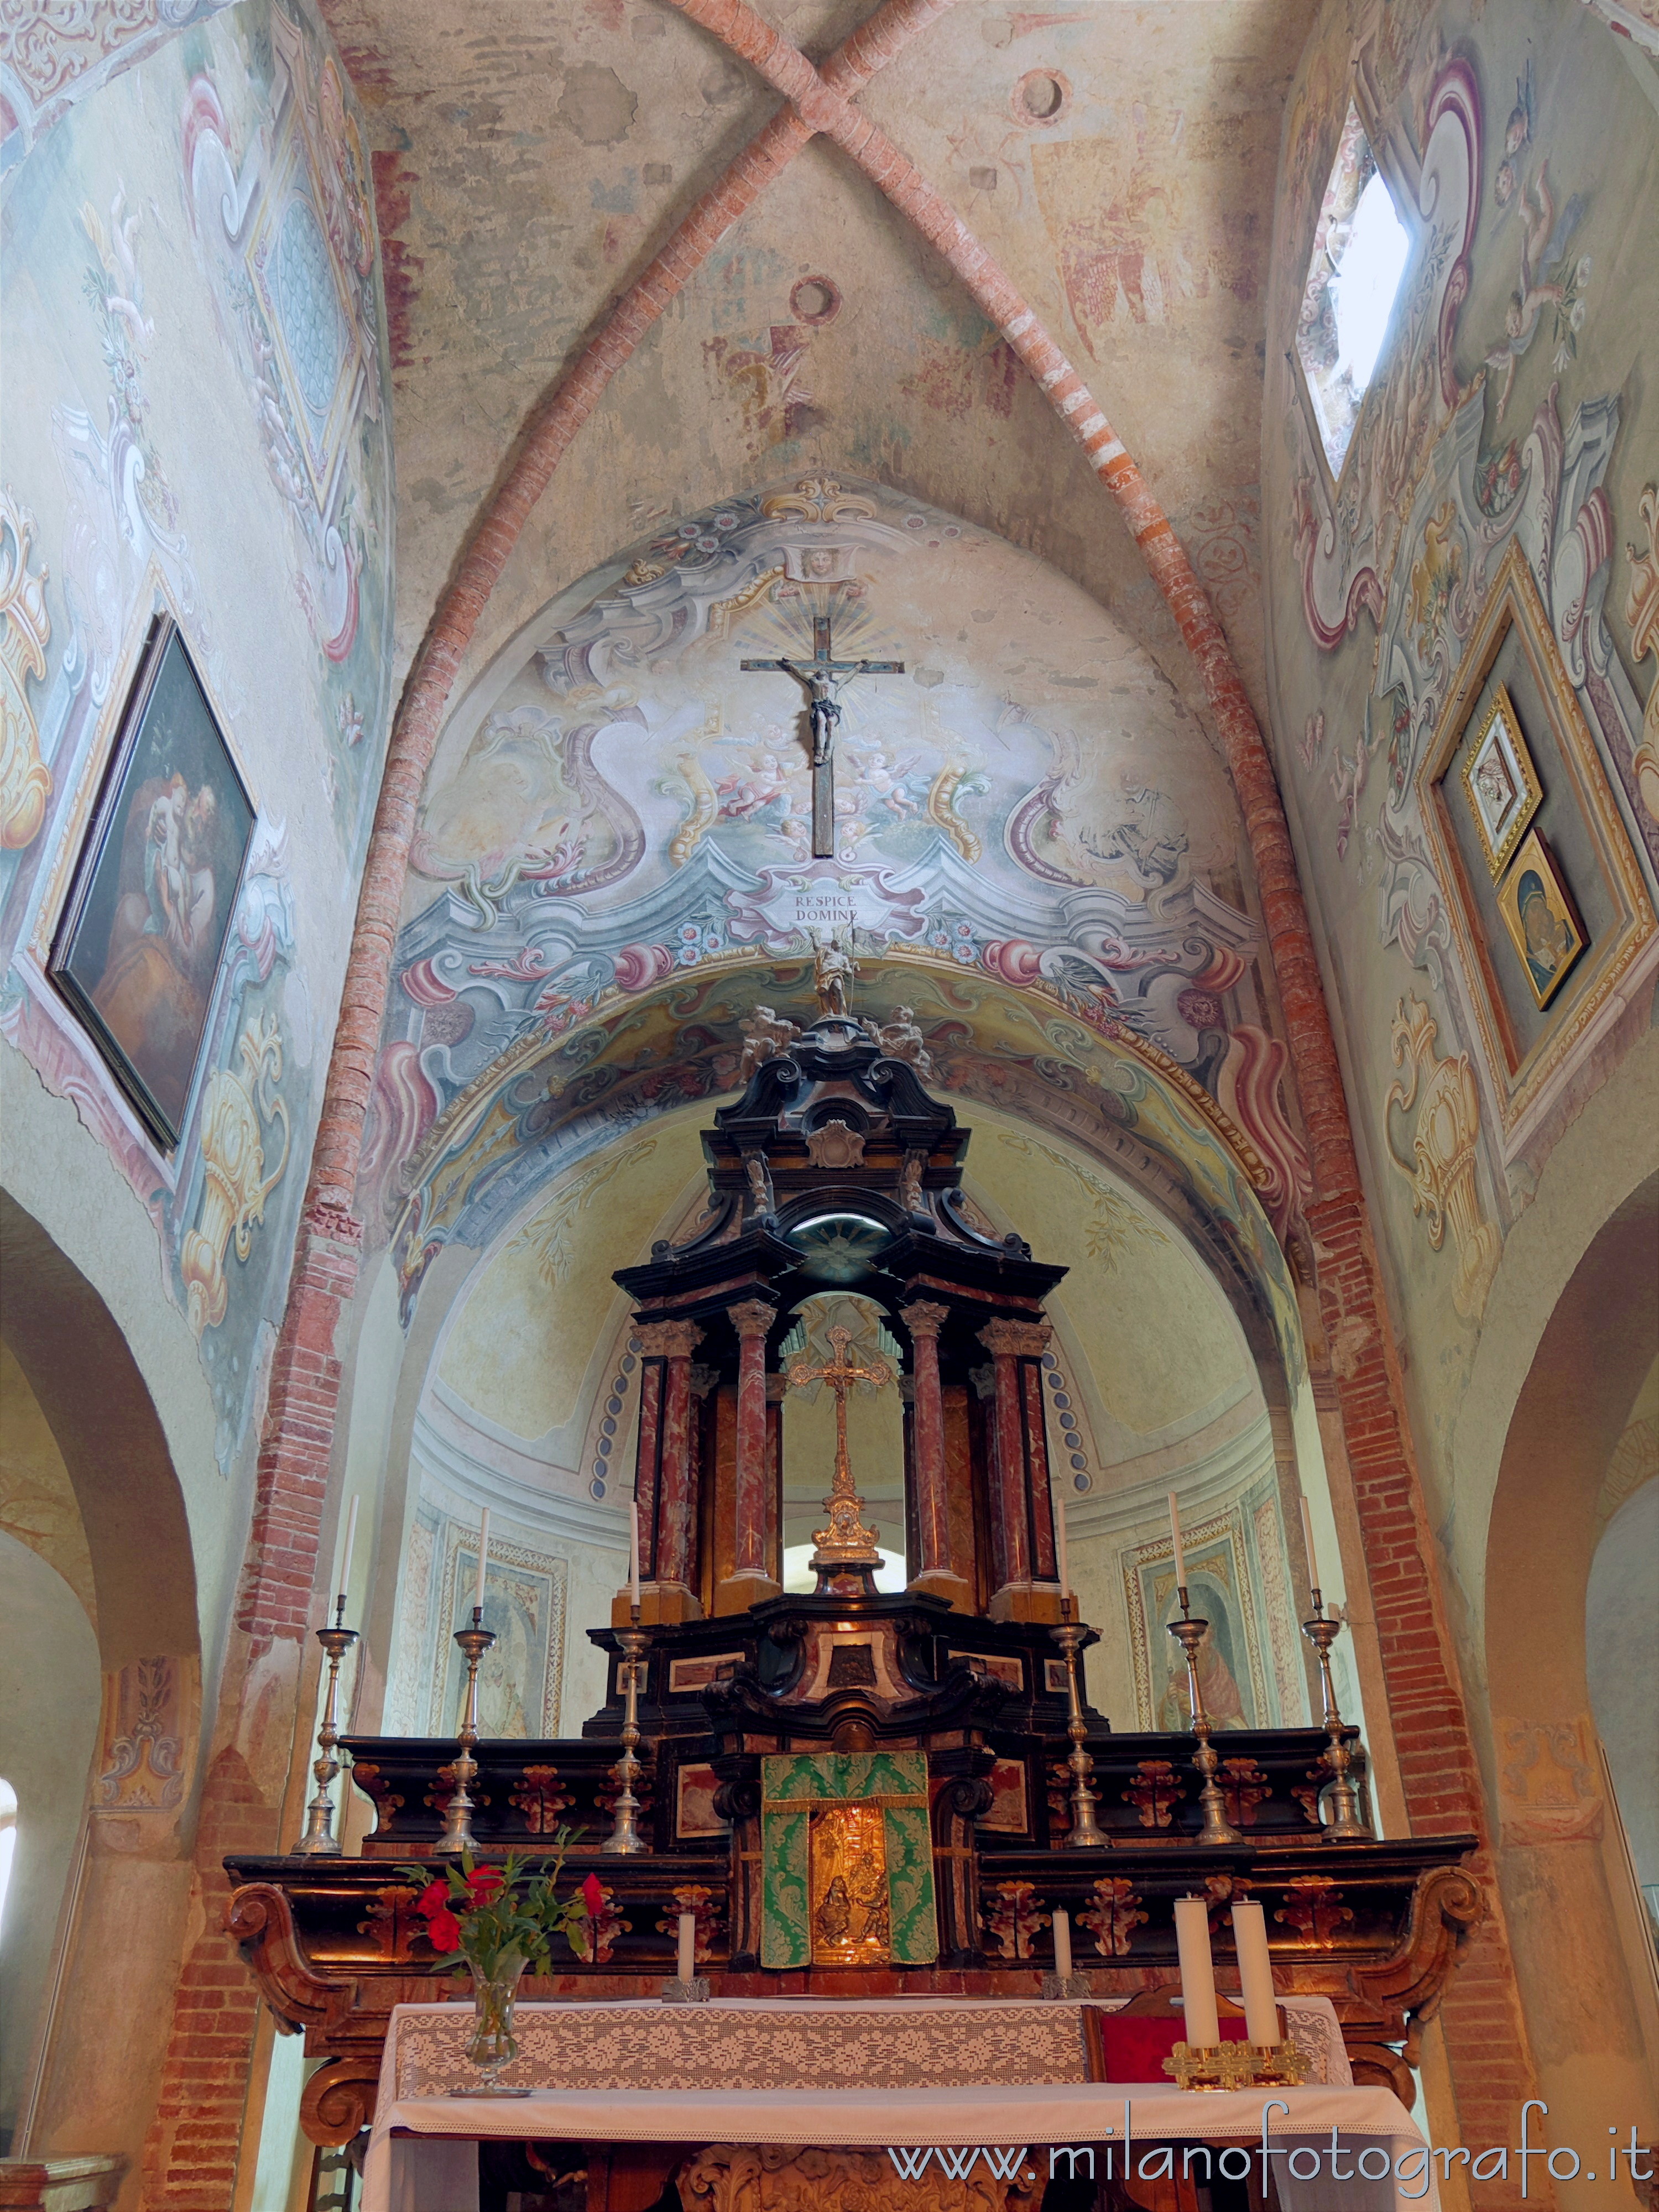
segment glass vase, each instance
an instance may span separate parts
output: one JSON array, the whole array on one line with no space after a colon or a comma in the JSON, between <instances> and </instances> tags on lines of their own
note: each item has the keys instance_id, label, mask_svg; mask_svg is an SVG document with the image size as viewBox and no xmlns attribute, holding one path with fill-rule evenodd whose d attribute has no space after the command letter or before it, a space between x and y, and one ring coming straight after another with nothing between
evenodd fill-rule
<instances>
[{"instance_id":1,"label":"glass vase","mask_svg":"<svg viewBox=\"0 0 1659 2212\"><path fill-rule=\"evenodd\" d=\"M526 1968L526 1960L516 1954L509 1954L496 1961L493 1972L486 1972L477 1961L469 1960L473 1979L474 2019L472 2033L465 2051L468 2061L480 2071L481 2081L465 2094L486 2096L527 2097L529 2090L504 2087L498 2078L517 2056L518 2045L514 2032L515 2007L519 1984Z\"/></svg>"}]
</instances>

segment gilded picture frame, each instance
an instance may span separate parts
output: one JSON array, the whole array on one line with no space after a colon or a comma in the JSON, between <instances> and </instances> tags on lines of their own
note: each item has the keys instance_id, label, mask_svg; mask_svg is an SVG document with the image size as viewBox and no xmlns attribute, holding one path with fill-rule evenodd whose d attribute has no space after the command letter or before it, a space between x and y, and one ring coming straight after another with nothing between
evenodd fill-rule
<instances>
[{"instance_id":1,"label":"gilded picture frame","mask_svg":"<svg viewBox=\"0 0 1659 2212\"><path fill-rule=\"evenodd\" d=\"M1537 1006L1541 1009L1551 1003L1589 943L1568 888L1541 835L1534 830L1527 836L1498 893L1499 908Z\"/></svg>"},{"instance_id":2,"label":"gilded picture frame","mask_svg":"<svg viewBox=\"0 0 1659 2212\"><path fill-rule=\"evenodd\" d=\"M178 1147L200 1067L214 994L258 812L177 620L164 610L152 621L125 705L46 963L46 976L80 1021L149 1134L167 1154Z\"/></svg>"},{"instance_id":3,"label":"gilded picture frame","mask_svg":"<svg viewBox=\"0 0 1659 2212\"><path fill-rule=\"evenodd\" d=\"M1480 733L1461 772L1464 793L1492 878L1498 880L1536 813L1544 795L1508 690L1498 684Z\"/></svg>"}]
</instances>

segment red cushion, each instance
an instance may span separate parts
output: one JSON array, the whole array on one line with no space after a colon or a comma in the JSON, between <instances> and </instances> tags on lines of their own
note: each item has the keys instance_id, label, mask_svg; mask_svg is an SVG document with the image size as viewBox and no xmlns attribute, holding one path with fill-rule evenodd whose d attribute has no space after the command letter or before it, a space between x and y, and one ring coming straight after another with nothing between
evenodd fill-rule
<instances>
[{"instance_id":1,"label":"red cushion","mask_svg":"<svg viewBox=\"0 0 1659 2212\"><path fill-rule=\"evenodd\" d=\"M1167 2082L1163 2062L1171 2055L1177 2042L1186 2039L1182 2012L1172 2007L1167 2017L1140 2015L1127 2017L1103 2010L1100 2014L1106 2079L1112 2082ZM1245 2040L1247 2026L1243 2017L1221 2018L1219 2024L1222 2040Z\"/></svg>"}]
</instances>

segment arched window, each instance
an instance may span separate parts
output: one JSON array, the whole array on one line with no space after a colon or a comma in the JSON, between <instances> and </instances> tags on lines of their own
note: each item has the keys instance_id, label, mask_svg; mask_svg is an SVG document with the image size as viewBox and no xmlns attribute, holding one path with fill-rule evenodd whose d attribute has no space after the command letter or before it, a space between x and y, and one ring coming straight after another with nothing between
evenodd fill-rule
<instances>
[{"instance_id":1,"label":"arched window","mask_svg":"<svg viewBox=\"0 0 1659 2212\"><path fill-rule=\"evenodd\" d=\"M3 1940L5 1901L11 1873L16 1838L17 1798L15 1790L3 1778L0 1778L0 1941Z\"/></svg>"}]
</instances>

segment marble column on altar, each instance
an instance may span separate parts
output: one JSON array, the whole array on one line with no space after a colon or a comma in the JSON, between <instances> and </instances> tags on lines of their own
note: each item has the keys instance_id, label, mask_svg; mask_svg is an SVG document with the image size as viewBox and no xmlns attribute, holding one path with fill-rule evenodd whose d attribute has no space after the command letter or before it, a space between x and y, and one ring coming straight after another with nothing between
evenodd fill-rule
<instances>
[{"instance_id":1,"label":"marble column on altar","mask_svg":"<svg viewBox=\"0 0 1659 2212\"><path fill-rule=\"evenodd\" d=\"M940 1304L919 1301L900 1310L913 1346L912 1468L915 1485L914 1516L918 1553L908 1588L942 1598L963 1612L973 1610L973 1588L951 1556L944 1402L939 1362L939 1335L951 1310Z\"/></svg>"},{"instance_id":2,"label":"marble column on altar","mask_svg":"<svg viewBox=\"0 0 1659 2212\"><path fill-rule=\"evenodd\" d=\"M777 1318L776 1309L761 1299L737 1303L726 1310L739 1342L734 1468L734 1537L732 1570L715 1585L714 1610L719 1615L738 1613L781 1593L781 1584L770 1571L769 1563L770 1465L766 1356L767 1336Z\"/></svg>"},{"instance_id":3,"label":"marble column on altar","mask_svg":"<svg viewBox=\"0 0 1659 2212\"><path fill-rule=\"evenodd\" d=\"M703 1333L689 1321L641 1324L636 1331L642 1364L635 1492L641 1530L641 1619L648 1623L700 1618L702 1608L690 1583L696 1506L693 1460L691 1356ZM625 1623L629 1613L625 1589L613 1603L613 1618Z\"/></svg>"},{"instance_id":4,"label":"marble column on altar","mask_svg":"<svg viewBox=\"0 0 1659 2212\"><path fill-rule=\"evenodd\" d=\"M993 1355L994 1382L990 1431L993 1521L997 1535L1000 1582L988 1607L993 1619L1058 1620L1060 1612L1041 1363L1053 1334L1046 1322L993 1321L979 1332L980 1340Z\"/></svg>"}]
</instances>

